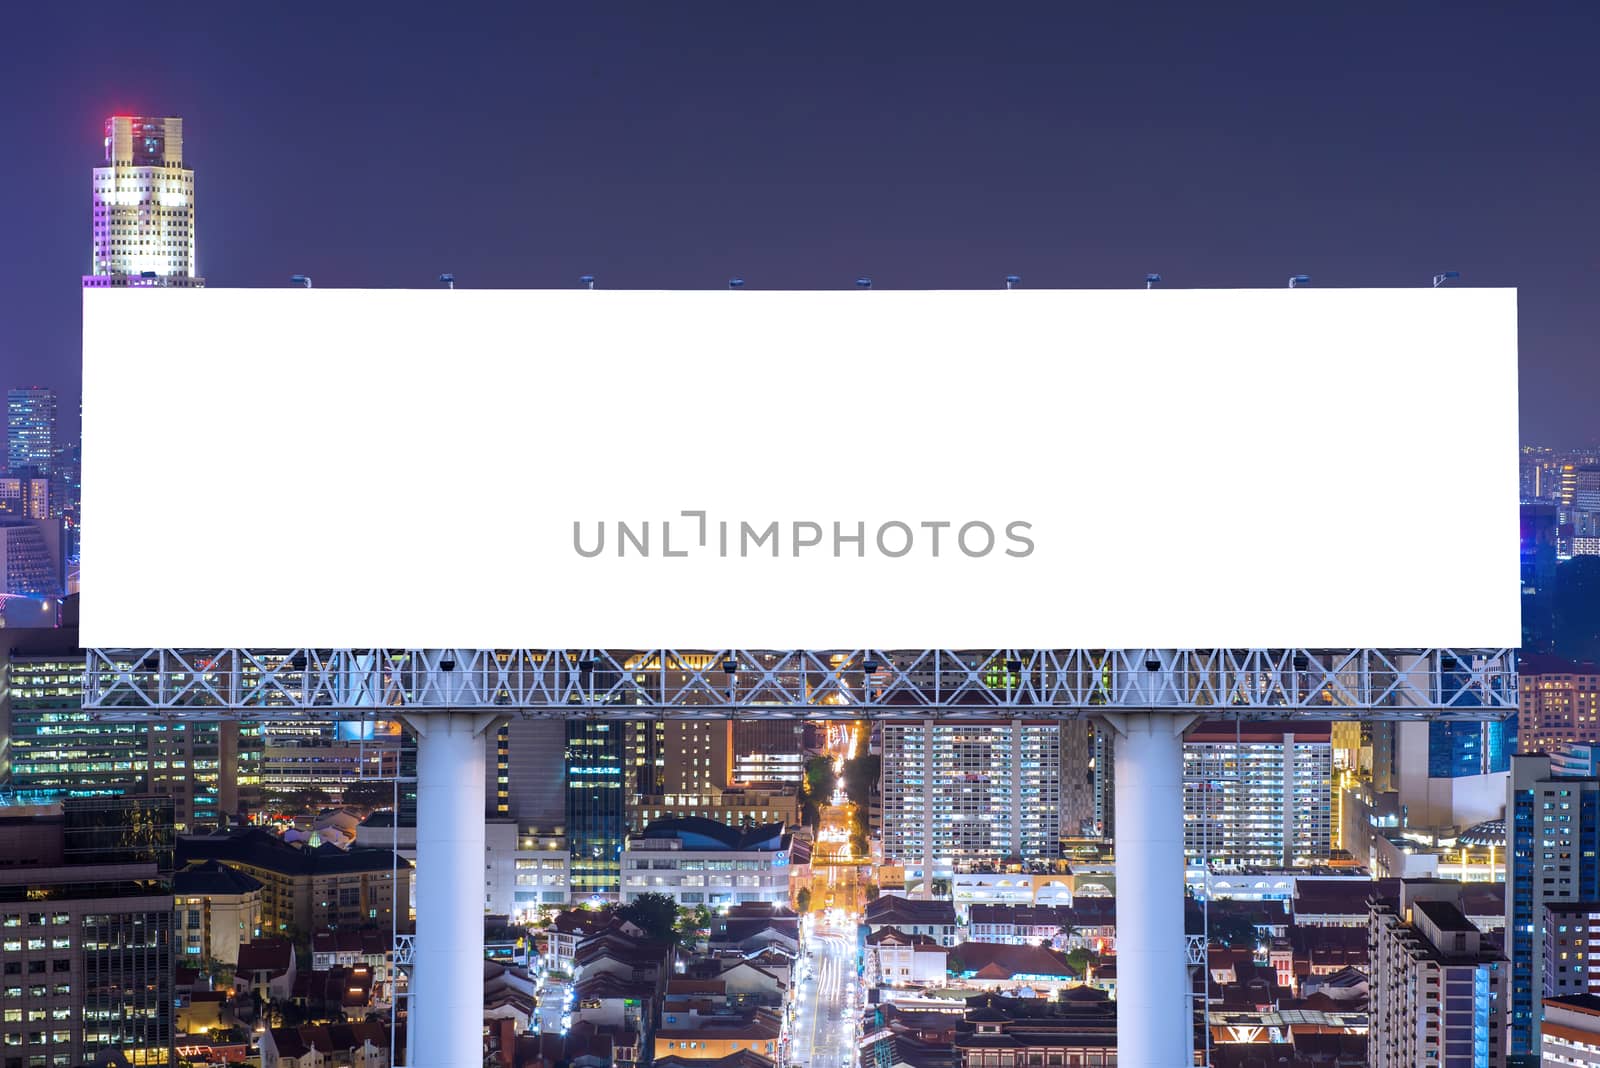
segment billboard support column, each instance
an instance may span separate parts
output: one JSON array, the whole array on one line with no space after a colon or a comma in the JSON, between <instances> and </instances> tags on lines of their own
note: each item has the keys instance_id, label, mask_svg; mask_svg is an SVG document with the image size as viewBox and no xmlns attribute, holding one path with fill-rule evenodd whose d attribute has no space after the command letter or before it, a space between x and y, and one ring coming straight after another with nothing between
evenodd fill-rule
<instances>
[{"instance_id":1,"label":"billboard support column","mask_svg":"<svg viewBox=\"0 0 1600 1068\"><path fill-rule=\"evenodd\" d=\"M1184 929L1184 820L1182 735L1198 719L1193 713L1153 710L1102 715L1103 720L1116 732L1114 841L1116 878L1117 1042L1119 1068L1167 1068L1192 1063L1193 1013Z\"/></svg>"},{"instance_id":2,"label":"billboard support column","mask_svg":"<svg viewBox=\"0 0 1600 1068\"><path fill-rule=\"evenodd\" d=\"M441 709L404 712L404 720L417 736L416 934L409 1030L417 1068L482 1068L482 1025L486 746L484 736L504 718L500 713L477 713Z\"/></svg>"}]
</instances>

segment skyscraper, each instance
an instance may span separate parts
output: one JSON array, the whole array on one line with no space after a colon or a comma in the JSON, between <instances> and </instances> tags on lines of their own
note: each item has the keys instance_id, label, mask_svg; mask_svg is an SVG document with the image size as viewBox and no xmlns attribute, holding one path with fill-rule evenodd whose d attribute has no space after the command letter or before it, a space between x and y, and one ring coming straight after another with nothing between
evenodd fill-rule
<instances>
[{"instance_id":1,"label":"skyscraper","mask_svg":"<svg viewBox=\"0 0 1600 1068\"><path fill-rule=\"evenodd\" d=\"M1553 657L1524 655L1519 657L1518 670L1519 685L1518 744L1520 752L1553 752L1564 743L1600 743L1600 666L1569 661Z\"/></svg>"},{"instance_id":2,"label":"skyscraper","mask_svg":"<svg viewBox=\"0 0 1600 1068\"><path fill-rule=\"evenodd\" d=\"M1375 898L1370 905L1369 930L1372 1017L1368 1038L1368 1064L1378 1068L1419 1068L1423 1066L1456 1065L1490 1068L1506 1063L1504 1040L1504 958L1460 909L1460 884L1422 880L1400 882L1398 905Z\"/></svg>"},{"instance_id":3,"label":"skyscraper","mask_svg":"<svg viewBox=\"0 0 1600 1068\"><path fill-rule=\"evenodd\" d=\"M48 477L52 469L56 439L57 397L51 389L40 387L10 388L7 393L7 471L14 476L35 475Z\"/></svg>"},{"instance_id":4,"label":"skyscraper","mask_svg":"<svg viewBox=\"0 0 1600 1068\"><path fill-rule=\"evenodd\" d=\"M563 776L559 774L566 737L564 721L555 719L513 718L487 739L493 759L493 782L488 784L491 795L485 802L489 814L514 820L524 833L547 835L564 833L565 799Z\"/></svg>"},{"instance_id":5,"label":"skyscraper","mask_svg":"<svg viewBox=\"0 0 1600 1068\"><path fill-rule=\"evenodd\" d=\"M86 287L144 285L171 286L201 286L205 282L197 273L193 171L184 165L184 135L182 118L113 116L105 121L104 165L93 168L93 270L82 279Z\"/></svg>"},{"instance_id":6,"label":"skyscraper","mask_svg":"<svg viewBox=\"0 0 1600 1068\"><path fill-rule=\"evenodd\" d=\"M1428 774L1435 778L1456 778L1500 773L1508 770L1510 757L1517 747L1517 721L1514 717L1503 720L1475 721L1436 721L1430 724L1428 740Z\"/></svg>"},{"instance_id":7,"label":"skyscraper","mask_svg":"<svg viewBox=\"0 0 1600 1068\"><path fill-rule=\"evenodd\" d=\"M179 832L217 830L237 808L237 724L213 721L154 720L138 723L99 720L81 708L85 653L78 647L76 627L8 629L6 646L0 649L0 788L14 792L21 801L42 802L66 799L118 798L137 793L165 796Z\"/></svg>"},{"instance_id":8,"label":"skyscraper","mask_svg":"<svg viewBox=\"0 0 1600 1068\"><path fill-rule=\"evenodd\" d=\"M798 721L770 719L747 718L734 720L732 729L734 768L734 778L740 783L765 785L776 784L798 787L803 774L803 724Z\"/></svg>"},{"instance_id":9,"label":"skyscraper","mask_svg":"<svg viewBox=\"0 0 1600 1068\"><path fill-rule=\"evenodd\" d=\"M1547 755L1517 755L1512 758L1507 787L1506 940L1511 969L1508 1014L1511 1054L1525 1054L1539 1051L1539 1005L1545 988L1543 923L1546 904L1600 899L1600 780L1593 777L1565 777L1554 774Z\"/></svg>"},{"instance_id":10,"label":"skyscraper","mask_svg":"<svg viewBox=\"0 0 1600 1068\"><path fill-rule=\"evenodd\" d=\"M733 781L732 739L733 727L731 720L675 720L667 720L663 758L663 788L668 794L703 792L725 788Z\"/></svg>"},{"instance_id":11,"label":"skyscraper","mask_svg":"<svg viewBox=\"0 0 1600 1068\"><path fill-rule=\"evenodd\" d=\"M884 860L916 869L925 880L965 864L1051 858L1061 855L1061 733L1057 724L1019 720L995 722L929 721L884 722L882 770Z\"/></svg>"},{"instance_id":12,"label":"skyscraper","mask_svg":"<svg viewBox=\"0 0 1600 1068\"><path fill-rule=\"evenodd\" d=\"M1600 945L1600 902L1551 902L1544 907L1541 926L1543 931L1543 989L1535 994L1547 998L1595 994L1600 988L1600 974L1593 973L1592 947Z\"/></svg>"},{"instance_id":13,"label":"skyscraper","mask_svg":"<svg viewBox=\"0 0 1600 1068\"><path fill-rule=\"evenodd\" d=\"M1324 861L1332 845L1332 744L1330 723L1263 723L1205 722L1194 728L1184 740L1185 850L1191 861L1274 867Z\"/></svg>"},{"instance_id":14,"label":"skyscraper","mask_svg":"<svg viewBox=\"0 0 1600 1068\"><path fill-rule=\"evenodd\" d=\"M1114 834L1115 816L1115 732L1099 722L1090 721L1088 725L1088 751L1092 775L1093 834L1109 838Z\"/></svg>"},{"instance_id":15,"label":"skyscraper","mask_svg":"<svg viewBox=\"0 0 1600 1068\"><path fill-rule=\"evenodd\" d=\"M1479 721L1436 720L1429 724L1428 755L1428 776L1435 778L1455 778L1499 773L1509 770L1510 757L1516 751L1517 721L1513 718ZM1479 706L1482 699L1467 686L1467 666L1447 656L1441 666L1444 684L1460 691L1459 706Z\"/></svg>"},{"instance_id":16,"label":"skyscraper","mask_svg":"<svg viewBox=\"0 0 1600 1068\"><path fill-rule=\"evenodd\" d=\"M40 519L15 519L0 517L0 592L45 597L59 596L65 589L64 543L59 522Z\"/></svg>"},{"instance_id":17,"label":"skyscraper","mask_svg":"<svg viewBox=\"0 0 1600 1068\"><path fill-rule=\"evenodd\" d=\"M625 749L623 723L573 719L566 721L565 777L566 787L566 825L571 861L570 891L573 902L582 902L597 896L614 900L620 891L620 860L626 837L624 774Z\"/></svg>"},{"instance_id":18,"label":"skyscraper","mask_svg":"<svg viewBox=\"0 0 1600 1068\"><path fill-rule=\"evenodd\" d=\"M1058 729L1060 735L1062 798L1061 833L1064 837L1093 836L1097 834L1095 771L1093 752L1093 732L1088 720L1062 721Z\"/></svg>"},{"instance_id":19,"label":"skyscraper","mask_svg":"<svg viewBox=\"0 0 1600 1068\"><path fill-rule=\"evenodd\" d=\"M1554 642L1554 604L1559 524L1556 508L1546 503L1524 503L1520 510L1520 579L1522 603L1523 650L1530 652L1550 652Z\"/></svg>"},{"instance_id":20,"label":"skyscraper","mask_svg":"<svg viewBox=\"0 0 1600 1068\"><path fill-rule=\"evenodd\" d=\"M0 807L0 891L0 960L3 964L4 1019L0 1021L0 1041L8 1068L106 1063L108 1058L139 1068L173 1063L174 1002L173 981L172 807L169 799L99 798L45 805Z\"/></svg>"}]
</instances>

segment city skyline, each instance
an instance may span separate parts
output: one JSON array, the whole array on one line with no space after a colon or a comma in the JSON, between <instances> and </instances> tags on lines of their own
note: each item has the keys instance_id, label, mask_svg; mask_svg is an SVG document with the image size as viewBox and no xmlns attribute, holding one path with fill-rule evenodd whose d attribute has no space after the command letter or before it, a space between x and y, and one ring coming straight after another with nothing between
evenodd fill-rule
<instances>
[{"instance_id":1,"label":"city skyline","mask_svg":"<svg viewBox=\"0 0 1600 1068\"><path fill-rule=\"evenodd\" d=\"M31 192L0 280L20 308L0 341L8 382L77 393L78 321L73 279L89 272L86 175L108 114L183 116L199 193L199 255L213 286L276 286L303 272L323 286L430 286L446 270L468 287L571 287L584 272L613 288L716 288L736 274L754 288L832 288L868 272L880 288L980 288L1017 272L1027 287L1135 287L1154 270L1172 287L1276 286L1302 270L1319 286L1423 286L1440 270L1461 271L1461 284L1521 287L1522 440L1572 447L1596 440L1590 413L1600 389L1587 251L1597 236L1586 203L1593 152L1567 143L1600 107L1580 55L1596 14L1568 3L1537 19L1423 5L1385 18L1378 36L1366 22L1264 9L1265 18L1231 20L1188 10L1135 17L1032 9L984 23L921 8L913 21L883 9L799 20L735 9L687 21L644 8L460 16L449 48L439 48L429 20L293 13L261 25L245 17L154 13L151 30L182 50L186 63L130 81L110 65L70 77L71 89L16 117L28 151L13 170ZM35 9L17 14L20 34L40 43L4 76L8 87L62 83L95 48L93 21Z\"/></svg>"},{"instance_id":2,"label":"city skyline","mask_svg":"<svg viewBox=\"0 0 1600 1068\"><path fill-rule=\"evenodd\" d=\"M13 304L0 338L8 443L0 486L0 672L0 1068L62 1068L115 1053L133 1067L442 1068L976 1068L1300 1064L1522 1068L1600 1058L1600 737L1600 379L1592 282L1595 87L1587 72L1600 11L1559 0L1536 18L1435 3L1333 15L1270 6L745 8L365 9L124 13L19 11L24 53L0 78L15 99L13 251L0 273ZM475 489L461 460L557 457L565 507L630 516L631 488L580 499L589 471L704 469L704 454L674 454L681 422L718 429L715 479L695 479L699 524L758 500L770 469L846 471L884 508L894 487L963 518L995 503L1089 502L1052 518L1107 538L1067 546L1089 569L963 579L953 568L890 587L747 569L662 595L640 571L595 575L565 596L498 480ZM411 523L386 496L368 535L359 508L374 467L451 489L478 528L498 526L490 577L463 568L483 543L428 515L416 550L393 554ZM235 312L209 333L192 295L99 292L81 305L91 436L91 613L129 605L120 628L80 617L80 288L284 289L200 297ZM683 334L698 349L637 408L547 404L660 373L661 339ZM704 609L747 648L603 645L619 622L672 634ZM330 516L355 555L293 557L307 520ZM339 636L301 632L398 589L406 598ZM601 636L498 642L546 619L570 636L596 604ZM1510 581L1510 444L1519 444L1519 579ZM640 298L719 308L680 324L630 310ZM349 334L316 326L316 307L366 301ZM447 629L369 649L364 638L437 616ZM632 448L621 461L576 447L606 423ZM464 385L469 424L447 435L438 396ZM240 489L264 456L299 481ZM706 382L734 379L729 398L771 405L701 407ZM169 522L166 472L183 472L185 522ZM932 629L897 644L883 604ZM238 569L225 555L265 531L272 548ZM345 399L332 373L381 353ZM472 311L500 299L533 302L503 321ZM854 397L887 399L851 438ZM810 630L758 631L817 604ZM517 587L508 561L543 567L535 587ZM1074 420L1080 440L1018 433ZM412 312L445 309L437 336ZM855 499L802 485L824 507ZM1268 628L1229 629L1237 607ZM268 445L230 460L230 438Z\"/></svg>"}]
</instances>

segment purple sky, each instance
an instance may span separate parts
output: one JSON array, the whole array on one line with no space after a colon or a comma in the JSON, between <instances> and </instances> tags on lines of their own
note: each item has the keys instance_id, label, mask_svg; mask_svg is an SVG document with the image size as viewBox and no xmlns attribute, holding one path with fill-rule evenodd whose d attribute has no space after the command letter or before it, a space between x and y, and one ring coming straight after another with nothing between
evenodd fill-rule
<instances>
[{"instance_id":1,"label":"purple sky","mask_svg":"<svg viewBox=\"0 0 1600 1068\"><path fill-rule=\"evenodd\" d=\"M879 287L985 287L1014 271L1033 287L1134 287L1152 270L1177 287L1275 286L1304 271L1321 287L1425 285L1438 270L1460 270L1464 284L1520 286L1523 439L1573 444L1600 440L1600 211L1600 79L1594 74L1600 7L1590 1L1527 5L1404 2L1366 5L1198 4L427 4L24 5L8 11L0 72L7 157L0 176L9 248L0 262L0 385L43 383L77 395L79 278L90 260L89 180L106 114L182 114L197 187L199 263L212 286L274 286L303 271L320 286L415 287L453 270L464 287L567 287L586 271L615 288L703 288L741 274L752 288L826 288L870 273Z\"/></svg>"}]
</instances>

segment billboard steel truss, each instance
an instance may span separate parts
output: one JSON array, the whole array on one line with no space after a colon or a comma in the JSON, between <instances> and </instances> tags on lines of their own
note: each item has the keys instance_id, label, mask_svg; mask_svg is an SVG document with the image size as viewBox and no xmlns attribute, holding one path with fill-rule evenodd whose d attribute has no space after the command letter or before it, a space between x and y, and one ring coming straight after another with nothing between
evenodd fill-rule
<instances>
[{"instance_id":1,"label":"billboard steel truss","mask_svg":"<svg viewBox=\"0 0 1600 1068\"><path fill-rule=\"evenodd\" d=\"M285 714L349 720L409 709L499 710L508 715L605 718L720 717L909 719L943 715L1066 718L1143 709L1207 712L1250 718L1501 718L1518 707L1513 649L1050 649L906 650L452 649L153 649L90 649L86 662L84 707L104 718L138 719L184 712L239 718L285 718Z\"/></svg>"}]
</instances>

